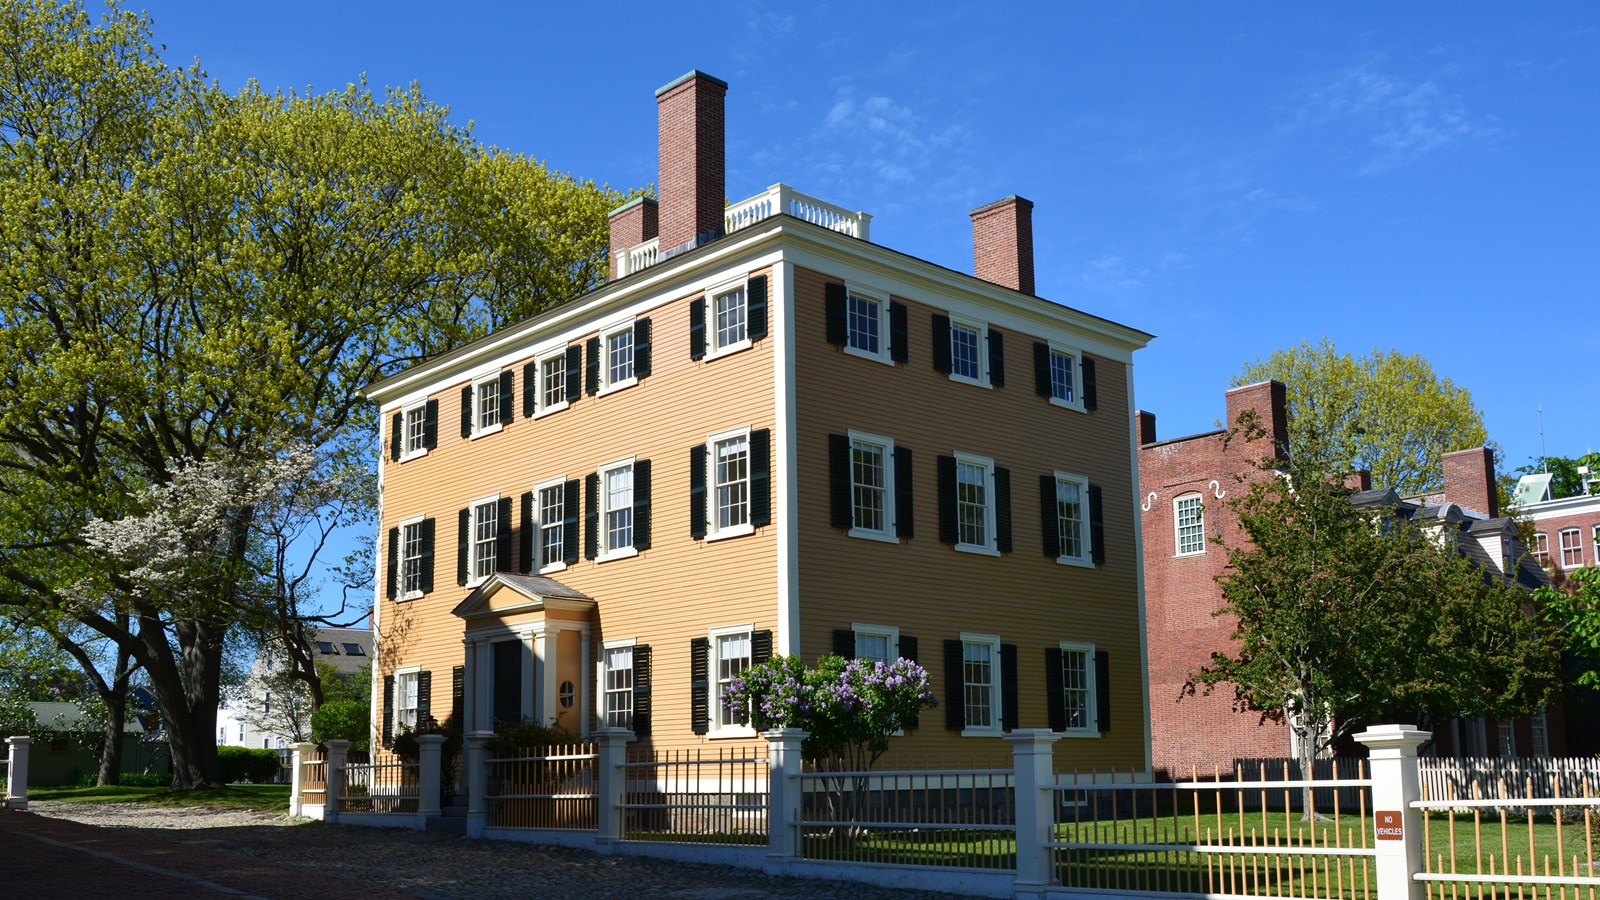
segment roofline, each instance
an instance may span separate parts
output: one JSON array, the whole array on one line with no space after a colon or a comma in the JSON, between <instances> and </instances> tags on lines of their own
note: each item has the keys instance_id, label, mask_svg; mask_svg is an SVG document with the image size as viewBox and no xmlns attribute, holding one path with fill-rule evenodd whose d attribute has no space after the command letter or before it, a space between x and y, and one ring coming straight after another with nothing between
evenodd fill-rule
<instances>
[{"instance_id":1,"label":"roofline","mask_svg":"<svg viewBox=\"0 0 1600 900\"><path fill-rule=\"evenodd\" d=\"M1222 435L1226 433L1226 429L1216 429L1210 431L1202 432L1189 435L1159 440L1139 445L1141 450L1154 448L1162 446L1184 442L1197 439Z\"/></svg>"},{"instance_id":2,"label":"roofline","mask_svg":"<svg viewBox=\"0 0 1600 900\"><path fill-rule=\"evenodd\" d=\"M1600 510L1600 495L1581 495L1526 504L1520 506L1514 505L1507 508L1519 514L1525 514L1536 520L1580 512L1592 507Z\"/></svg>"}]
</instances>

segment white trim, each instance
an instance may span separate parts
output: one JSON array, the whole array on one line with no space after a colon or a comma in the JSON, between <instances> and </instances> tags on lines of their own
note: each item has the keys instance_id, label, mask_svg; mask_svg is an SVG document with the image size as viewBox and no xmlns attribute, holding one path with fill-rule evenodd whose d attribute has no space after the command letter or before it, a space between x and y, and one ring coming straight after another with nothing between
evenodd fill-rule
<instances>
[{"instance_id":1,"label":"white trim","mask_svg":"<svg viewBox=\"0 0 1600 900\"><path fill-rule=\"evenodd\" d=\"M1174 558L1180 558L1204 555L1206 551L1205 521L1206 513L1204 495L1197 491L1190 491L1174 497L1171 503L1174 544ZM1191 499L1198 500L1200 512L1199 520L1200 536L1200 549L1186 551L1182 549L1183 545L1180 504Z\"/></svg>"},{"instance_id":2,"label":"white trim","mask_svg":"<svg viewBox=\"0 0 1600 900\"><path fill-rule=\"evenodd\" d=\"M1086 715L1087 725L1076 728L1069 727L1062 732L1066 737L1081 738L1099 738L1101 734L1098 727L1098 687L1096 679L1098 649L1093 642L1079 642L1062 640L1058 642L1058 647L1064 653L1070 651L1084 652L1084 681L1086 693Z\"/></svg>"},{"instance_id":3,"label":"white trim","mask_svg":"<svg viewBox=\"0 0 1600 900\"><path fill-rule=\"evenodd\" d=\"M468 560L468 580L465 586L470 589L479 586L488 579L490 575L480 576L476 575L479 560L477 546L478 511L483 505L496 504L496 531L498 536L499 525L498 518L498 503L501 498L500 494L495 494L469 501L468 506L469 511ZM496 568L501 562L496 559Z\"/></svg>"},{"instance_id":4,"label":"white trim","mask_svg":"<svg viewBox=\"0 0 1600 900\"><path fill-rule=\"evenodd\" d=\"M634 480L636 456L631 456L600 465L597 469L597 491L598 519L596 531L597 544L595 562L600 563L618 559L631 558L639 555L632 539L636 534L637 522L631 519L634 501L630 498L630 543L627 547L610 548L609 541L608 515L611 511L606 481L606 474L622 468L629 469L629 496L633 499L635 488Z\"/></svg>"},{"instance_id":5,"label":"white trim","mask_svg":"<svg viewBox=\"0 0 1600 900\"><path fill-rule=\"evenodd\" d=\"M705 474L707 488L705 497L707 534L704 539L709 542L747 535L755 532L751 521L753 478L753 457L751 443L751 427L747 425L709 435L705 443L707 470ZM746 463L746 476L745 523L725 528L718 528L717 471L716 446L720 442L741 438L745 441Z\"/></svg>"},{"instance_id":6,"label":"white trim","mask_svg":"<svg viewBox=\"0 0 1600 900\"><path fill-rule=\"evenodd\" d=\"M425 395L421 399L404 406L398 412L401 416L401 452L397 462L405 462L427 456L430 450L426 445L426 410L428 399ZM422 423L423 433L421 445L417 450L408 450L410 430L410 417L414 412Z\"/></svg>"},{"instance_id":7,"label":"white trim","mask_svg":"<svg viewBox=\"0 0 1600 900\"><path fill-rule=\"evenodd\" d=\"M1076 557L1062 555L1056 557L1057 564L1094 568L1091 525L1089 514L1089 482L1086 476L1055 470L1053 474L1057 484L1064 481L1077 484L1080 488L1080 504L1082 515L1080 533L1080 541L1081 555ZM1058 523L1058 547L1059 545L1059 505L1056 512Z\"/></svg>"},{"instance_id":8,"label":"white trim","mask_svg":"<svg viewBox=\"0 0 1600 900\"><path fill-rule=\"evenodd\" d=\"M533 418L536 419L562 411L568 408L570 404L566 398L565 385L568 375L565 368L568 344L559 342L553 349L547 349L536 354L533 359L536 382L535 389L535 412ZM558 358L563 362L563 384L562 399L557 403L546 406L544 400L544 364Z\"/></svg>"},{"instance_id":9,"label":"white trim","mask_svg":"<svg viewBox=\"0 0 1600 900\"><path fill-rule=\"evenodd\" d=\"M1557 535L1558 539L1558 549L1561 555L1561 562L1560 567L1564 570L1585 567L1583 529L1579 526L1569 526L1560 530ZM1576 552L1577 562L1570 564L1566 561L1569 550ZM1568 535L1572 535L1575 539L1572 547L1567 546L1565 539Z\"/></svg>"},{"instance_id":10,"label":"white trim","mask_svg":"<svg viewBox=\"0 0 1600 900\"><path fill-rule=\"evenodd\" d=\"M600 354L598 388L595 396L603 396L637 385L637 342L634 338L634 319L628 319L602 327L598 333ZM630 376L614 382L611 381L611 361L610 338L625 332L629 335L630 349Z\"/></svg>"},{"instance_id":11,"label":"white trim","mask_svg":"<svg viewBox=\"0 0 1600 900\"><path fill-rule=\"evenodd\" d=\"M473 440L495 434L503 430L504 424L502 420L504 405L510 398L500 396L500 368L496 368L488 374L476 376L471 383L472 405L472 427L469 439ZM492 383L496 388L497 399L496 420L490 425L482 427L483 409L483 386Z\"/></svg>"},{"instance_id":12,"label":"white trim","mask_svg":"<svg viewBox=\"0 0 1600 900\"><path fill-rule=\"evenodd\" d=\"M420 665L397 667L390 673L394 680L395 695L393 706L394 717L392 723L392 731L390 737L399 735L403 727L401 720L403 710L402 701L403 694L401 680L402 676L419 676L421 671ZM421 721L414 721L410 726L413 730L419 725ZM417 690L420 694L420 679L415 679ZM413 705L412 710L415 715L418 707Z\"/></svg>"},{"instance_id":13,"label":"white trim","mask_svg":"<svg viewBox=\"0 0 1600 900\"><path fill-rule=\"evenodd\" d=\"M545 560L542 533L545 524L541 518L542 510L541 498L544 490L555 489L562 492L563 516L567 513L565 509L565 484L567 480L563 475L539 481L532 485L531 490L533 494L533 553L540 563L534 570L536 574L542 575L563 571L567 568L564 558L550 562ZM563 533L563 552L568 543L574 536Z\"/></svg>"},{"instance_id":14,"label":"white trim","mask_svg":"<svg viewBox=\"0 0 1600 900\"><path fill-rule=\"evenodd\" d=\"M956 450L954 454L957 464L956 476L957 532L957 542L953 547L958 551L998 557L1002 554L997 550L996 514L995 461L991 458ZM985 467L984 490L985 543L981 545L962 542L960 538L960 467L962 463Z\"/></svg>"},{"instance_id":15,"label":"white trim","mask_svg":"<svg viewBox=\"0 0 1600 900\"><path fill-rule=\"evenodd\" d=\"M851 457L848 461L852 488L851 516L852 526L847 533L851 537L873 540L895 544L899 544L895 489L894 459L895 445L893 438L851 429L847 432ZM855 525L854 486L854 473L853 454L858 442L879 448L883 455L884 482L883 491L883 529L877 530L863 528Z\"/></svg>"},{"instance_id":16,"label":"white trim","mask_svg":"<svg viewBox=\"0 0 1600 900\"><path fill-rule=\"evenodd\" d=\"M951 312L948 316L950 324L950 344L951 371L948 375L949 380L982 388L989 389L993 388L991 375L989 355L989 326L986 322ZM976 332L975 348L977 354L976 363L979 374L976 378L955 372L955 348L954 341L957 328Z\"/></svg>"},{"instance_id":17,"label":"white trim","mask_svg":"<svg viewBox=\"0 0 1600 900\"><path fill-rule=\"evenodd\" d=\"M1142 707L1144 771L1149 773L1153 768L1153 740L1151 723L1151 695L1148 628L1141 626L1135 628L1139 651L1139 664L1138 669L1141 686L1139 701ZM1142 489L1139 476L1139 437L1138 408L1135 398L1133 365L1131 361L1126 363L1127 379L1127 418L1130 471L1131 509L1139 503ZM1136 585L1137 623L1148 623L1143 538L1143 530L1136 521L1132 531L1134 554L1132 569Z\"/></svg>"},{"instance_id":18,"label":"white trim","mask_svg":"<svg viewBox=\"0 0 1600 900\"><path fill-rule=\"evenodd\" d=\"M845 283L846 292L845 323L845 343L842 349L846 354L892 366L895 364L891 354L891 339L890 296L888 292L864 287L848 280ZM874 353L854 347L850 342L850 302L852 295L876 303L878 308L878 352Z\"/></svg>"},{"instance_id":19,"label":"white trim","mask_svg":"<svg viewBox=\"0 0 1600 900\"><path fill-rule=\"evenodd\" d=\"M708 361L733 354L754 346L749 334L749 307L748 274L708 288L702 297L694 301L703 305L704 311L706 350L703 360ZM724 346L718 343L719 326L716 317L716 299L735 291L742 291L744 295L745 338Z\"/></svg>"},{"instance_id":20,"label":"white trim","mask_svg":"<svg viewBox=\"0 0 1600 900\"><path fill-rule=\"evenodd\" d=\"M393 527L398 529L396 569L396 593L395 602L407 602L425 597L425 592L421 591L408 592L404 590L405 576L405 563L406 527L419 526L428 518L424 515L418 515L397 522ZM437 528L434 541L437 545Z\"/></svg>"},{"instance_id":21,"label":"white trim","mask_svg":"<svg viewBox=\"0 0 1600 900\"><path fill-rule=\"evenodd\" d=\"M851 631L858 639L860 635L883 636L888 638L888 648L889 658L885 661L892 662L901 655L899 647L900 631L897 626L885 626L852 622ZM859 643L853 650L855 658L859 658Z\"/></svg>"},{"instance_id":22,"label":"white trim","mask_svg":"<svg viewBox=\"0 0 1600 900\"><path fill-rule=\"evenodd\" d=\"M791 655L800 653L799 590L799 556L798 448L795 438L797 424L795 332L790 326L794 319L793 267L781 261L774 265L769 282L769 337L772 341L774 366L774 454L772 480L775 490L775 507L777 570L775 651Z\"/></svg>"},{"instance_id":23,"label":"white trim","mask_svg":"<svg viewBox=\"0 0 1600 900\"><path fill-rule=\"evenodd\" d=\"M1003 696L1003 669L1001 657L1001 641L997 635L961 632L959 638L962 643L986 644L991 647L991 668L990 701L991 725L979 727L966 725L961 733L961 737L988 737L1003 734L1004 712L1002 708ZM963 722L965 719L965 692L966 686L965 673L963 670L963 695L955 701L963 703ZM963 668L964 666L964 645L963 647Z\"/></svg>"},{"instance_id":24,"label":"white trim","mask_svg":"<svg viewBox=\"0 0 1600 900\"><path fill-rule=\"evenodd\" d=\"M741 726L736 725L720 726L722 707L720 684L718 638L743 634L747 636L750 650L750 666L754 666L754 634L756 630L752 622L741 625L708 629L708 728L706 737L713 740L735 738L751 738L757 736L754 727L749 725Z\"/></svg>"},{"instance_id":25,"label":"white trim","mask_svg":"<svg viewBox=\"0 0 1600 900\"><path fill-rule=\"evenodd\" d=\"M1073 390L1073 400L1069 402L1055 397L1054 392L1053 364L1050 369L1051 387L1051 394L1048 400L1052 405L1082 413L1087 413L1084 402L1082 362L1083 364L1083 352L1075 347L1054 339L1046 341L1050 355L1060 354L1072 357L1072 371L1074 379ZM1053 359L1046 362L1053 363Z\"/></svg>"}]
</instances>

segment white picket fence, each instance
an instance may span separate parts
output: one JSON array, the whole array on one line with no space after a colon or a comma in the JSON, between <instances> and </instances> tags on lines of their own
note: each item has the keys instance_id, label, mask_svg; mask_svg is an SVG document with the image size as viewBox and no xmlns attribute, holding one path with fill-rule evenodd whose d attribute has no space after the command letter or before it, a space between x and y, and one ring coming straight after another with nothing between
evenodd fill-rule
<instances>
[{"instance_id":1,"label":"white picket fence","mask_svg":"<svg viewBox=\"0 0 1600 900\"><path fill-rule=\"evenodd\" d=\"M1475 758L1419 758L1419 772L1424 799L1432 801L1459 799L1528 797L1555 798L1600 794L1600 758L1510 757L1479 757Z\"/></svg>"}]
</instances>

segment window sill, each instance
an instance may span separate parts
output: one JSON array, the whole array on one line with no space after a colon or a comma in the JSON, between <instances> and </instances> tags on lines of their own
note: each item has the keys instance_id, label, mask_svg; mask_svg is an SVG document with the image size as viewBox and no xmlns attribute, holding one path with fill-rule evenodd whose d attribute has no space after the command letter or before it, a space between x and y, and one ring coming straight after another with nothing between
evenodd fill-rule
<instances>
[{"instance_id":1,"label":"window sill","mask_svg":"<svg viewBox=\"0 0 1600 900\"><path fill-rule=\"evenodd\" d=\"M420 591L415 591L402 594L395 598L395 602L407 602L420 599L426 595Z\"/></svg>"},{"instance_id":2,"label":"window sill","mask_svg":"<svg viewBox=\"0 0 1600 900\"><path fill-rule=\"evenodd\" d=\"M630 377L614 384L609 384L603 387L597 392L596 396L605 396L637 385L637 377Z\"/></svg>"},{"instance_id":3,"label":"window sill","mask_svg":"<svg viewBox=\"0 0 1600 900\"><path fill-rule=\"evenodd\" d=\"M633 547L628 547L610 551L596 557L595 562L602 563L615 560L636 557L639 551Z\"/></svg>"},{"instance_id":4,"label":"window sill","mask_svg":"<svg viewBox=\"0 0 1600 900\"><path fill-rule=\"evenodd\" d=\"M466 582L464 586L469 589L475 589L480 586L488 580L488 577L471 578Z\"/></svg>"},{"instance_id":5,"label":"window sill","mask_svg":"<svg viewBox=\"0 0 1600 900\"><path fill-rule=\"evenodd\" d=\"M569 401L563 401L557 404L537 410L532 418L537 419L568 409Z\"/></svg>"},{"instance_id":6,"label":"window sill","mask_svg":"<svg viewBox=\"0 0 1600 900\"><path fill-rule=\"evenodd\" d=\"M996 549L992 547L958 543L954 545L954 549L959 552L995 557L1000 557L1001 553Z\"/></svg>"},{"instance_id":7,"label":"window sill","mask_svg":"<svg viewBox=\"0 0 1600 900\"><path fill-rule=\"evenodd\" d=\"M1197 551L1175 553L1173 558L1186 558L1197 557L1205 555L1204 549Z\"/></svg>"},{"instance_id":8,"label":"window sill","mask_svg":"<svg viewBox=\"0 0 1600 900\"><path fill-rule=\"evenodd\" d=\"M755 729L747 726L728 726L708 732L707 737L710 740L749 739L757 736Z\"/></svg>"},{"instance_id":9,"label":"window sill","mask_svg":"<svg viewBox=\"0 0 1600 900\"><path fill-rule=\"evenodd\" d=\"M842 349L845 354L891 366L896 365L887 353L871 353L846 345Z\"/></svg>"},{"instance_id":10,"label":"window sill","mask_svg":"<svg viewBox=\"0 0 1600 900\"><path fill-rule=\"evenodd\" d=\"M948 376L951 381L986 389L991 389L992 385L987 381L953 373Z\"/></svg>"},{"instance_id":11,"label":"window sill","mask_svg":"<svg viewBox=\"0 0 1600 900\"><path fill-rule=\"evenodd\" d=\"M714 350L709 350L703 358L704 361L709 361L726 356L748 349L753 345L751 339L745 339Z\"/></svg>"},{"instance_id":12,"label":"window sill","mask_svg":"<svg viewBox=\"0 0 1600 900\"><path fill-rule=\"evenodd\" d=\"M1049 398L1049 404L1062 408L1082 413L1086 411L1081 401L1066 401L1053 396Z\"/></svg>"},{"instance_id":13,"label":"window sill","mask_svg":"<svg viewBox=\"0 0 1600 900\"><path fill-rule=\"evenodd\" d=\"M706 543L753 534L754 530L753 525L747 524L708 533L705 538Z\"/></svg>"},{"instance_id":14,"label":"window sill","mask_svg":"<svg viewBox=\"0 0 1600 900\"><path fill-rule=\"evenodd\" d=\"M551 564L540 568L537 574L542 575L556 573L567 570L567 565L564 561L559 563Z\"/></svg>"},{"instance_id":15,"label":"window sill","mask_svg":"<svg viewBox=\"0 0 1600 900\"><path fill-rule=\"evenodd\" d=\"M417 450L405 453L401 455L397 462L402 463L427 456L429 452L427 448Z\"/></svg>"},{"instance_id":16,"label":"window sill","mask_svg":"<svg viewBox=\"0 0 1600 900\"><path fill-rule=\"evenodd\" d=\"M1057 557L1056 562L1061 565L1074 566L1074 567L1091 568L1095 567L1091 559L1061 556L1063 557Z\"/></svg>"},{"instance_id":17,"label":"window sill","mask_svg":"<svg viewBox=\"0 0 1600 900\"><path fill-rule=\"evenodd\" d=\"M960 736L964 738L971 737L997 737L1002 736L1003 732L1000 728L967 728L962 731Z\"/></svg>"},{"instance_id":18,"label":"window sill","mask_svg":"<svg viewBox=\"0 0 1600 900\"><path fill-rule=\"evenodd\" d=\"M877 541L897 545L901 543L900 539L896 536L890 533L866 530L857 528L853 528L848 531L848 537Z\"/></svg>"},{"instance_id":19,"label":"window sill","mask_svg":"<svg viewBox=\"0 0 1600 900\"><path fill-rule=\"evenodd\" d=\"M473 432L470 439L474 440L501 432L504 427L504 423L497 423L487 428L475 429Z\"/></svg>"}]
</instances>

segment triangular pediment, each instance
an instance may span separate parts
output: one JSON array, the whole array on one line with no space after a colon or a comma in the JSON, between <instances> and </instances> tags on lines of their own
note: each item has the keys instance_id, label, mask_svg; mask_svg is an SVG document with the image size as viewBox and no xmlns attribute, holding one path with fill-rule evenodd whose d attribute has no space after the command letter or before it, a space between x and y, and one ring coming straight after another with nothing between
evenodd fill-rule
<instances>
[{"instance_id":1,"label":"triangular pediment","mask_svg":"<svg viewBox=\"0 0 1600 900\"><path fill-rule=\"evenodd\" d=\"M597 602L580 592L554 579L543 576L521 575L509 573L495 573L473 590L452 612L458 617L464 618L551 609L581 610L591 608Z\"/></svg>"}]
</instances>

